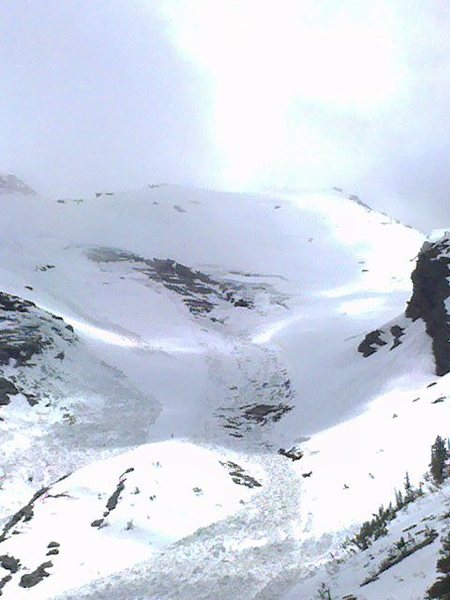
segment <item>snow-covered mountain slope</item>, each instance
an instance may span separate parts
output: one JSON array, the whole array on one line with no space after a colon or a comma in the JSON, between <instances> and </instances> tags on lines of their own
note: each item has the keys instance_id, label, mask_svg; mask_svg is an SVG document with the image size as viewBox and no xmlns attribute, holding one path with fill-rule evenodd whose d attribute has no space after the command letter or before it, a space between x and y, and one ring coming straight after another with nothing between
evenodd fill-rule
<instances>
[{"instance_id":1,"label":"snow-covered mountain slope","mask_svg":"<svg viewBox=\"0 0 450 600\"><path fill-rule=\"evenodd\" d=\"M274 598L328 558L330 550L382 503L388 501L407 469L417 482L427 468L429 448L448 416L447 376L434 385L434 360L424 321L399 318L412 291L410 275L424 236L338 192L296 195L239 195L155 184L137 193L98 193L89 198L54 200L17 193L1 195L0 291L28 309L1 322L0 352L10 352L7 329L32 327L35 336L46 344L24 365L13 353L0 367L7 403L0 407L0 428L7 439L0 491L0 504L5 530L0 542L0 554L21 562L14 573L4 565L4 598L52 598L68 589L67 598ZM391 323L386 347L364 359L357 345L381 323ZM337 505L330 511L329 494Z\"/></svg>"},{"instance_id":2,"label":"snow-covered mountain slope","mask_svg":"<svg viewBox=\"0 0 450 600\"><path fill-rule=\"evenodd\" d=\"M7 522L1 537L3 554L23 565L38 567L47 561L52 561L50 586L40 586L27 593L27 597L43 598L44 589L62 589L79 585L97 573L110 573L151 557L157 550L239 510L263 484L239 464L229 459L237 457L232 452L220 453L187 443L171 441L145 445L116 457L86 467L50 486L42 488L34 498ZM8 587L35 587L25 585L28 574L19 570ZM260 467L256 465L253 470L265 480Z\"/></svg>"},{"instance_id":3,"label":"snow-covered mountain slope","mask_svg":"<svg viewBox=\"0 0 450 600\"><path fill-rule=\"evenodd\" d=\"M326 564L318 567L313 575L304 579L294 587L284 596L283 600L297 600L301 598L336 598L350 600L423 600L427 596L427 591L437 578L436 564L442 542L450 531L450 505L449 496L450 488L448 484L441 489L428 494L403 508L387 526L385 535L377 539L366 549L362 551L355 550L355 546L347 541L330 556Z\"/></svg>"}]
</instances>

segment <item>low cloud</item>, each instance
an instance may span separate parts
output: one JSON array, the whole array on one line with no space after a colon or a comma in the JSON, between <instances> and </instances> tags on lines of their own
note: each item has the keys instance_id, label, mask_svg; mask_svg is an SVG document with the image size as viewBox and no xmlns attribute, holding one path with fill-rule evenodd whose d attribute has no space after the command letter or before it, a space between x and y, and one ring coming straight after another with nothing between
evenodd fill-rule
<instances>
[{"instance_id":1,"label":"low cloud","mask_svg":"<svg viewBox=\"0 0 450 600\"><path fill-rule=\"evenodd\" d=\"M405 0L377 2L310 0L220 2L176 0L155 3L145 0L96 2L32 3L22 0L3 0L0 10L0 48L2 55L0 169L14 172L47 194L82 193L99 188L134 188L157 180L238 189L297 188L340 186L365 198L370 204L425 230L446 226L450 172L449 166L450 8L436 0L425 5Z\"/></svg>"}]
</instances>

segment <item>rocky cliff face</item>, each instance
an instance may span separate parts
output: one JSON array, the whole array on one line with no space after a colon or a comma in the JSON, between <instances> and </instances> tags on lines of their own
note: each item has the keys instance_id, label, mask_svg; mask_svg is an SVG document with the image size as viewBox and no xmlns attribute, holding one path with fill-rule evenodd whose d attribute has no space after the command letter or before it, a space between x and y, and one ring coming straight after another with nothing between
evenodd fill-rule
<instances>
[{"instance_id":1,"label":"rocky cliff face","mask_svg":"<svg viewBox=\"0 0 450 600\"><path fill-rule=\"evenodd\" d=\"M0 194L6 194L19 193L29 195L34 195L37 193L29 187L14 175L10 175L0 174Z\"/></svg>"},{"instance_id":2,"label":"rocky cliff face","mask_svg":"<svg viewBox=\"0 0 450 600\"><path fill-rule=\"evenodd\" d=\"M445 236L434 242L425 242L418 255L416 267L411 276L413 284L413 293L407 305L404 317L399 317L394 324L389 324L382 328L369 332L359 344L358 351L366 358L380 351L383 346L392 351L403 343L403 336L407 335L410 320L415 321L420 318L425 322L427 334L432 338L432 346L436 367L436 374L441 376L450 372L450 231Z\"/></svg>"},{"instance_id":3,"label":"rocky cliff face","mask_svg":"<svg viewBox=\"0 0 450 600\"><path fill-rule=\"evenodd\" d=\"M444 237L433 243L426 242L419 253L416 267L412 274L413 288L413 294L407 306L405 315L413 320L421 318L425 321L427 333L432 337L432 346L435 358L437 375L443 375L450 372L450 278L450 233L446 233Z\"/></svg>"}]
</instances>

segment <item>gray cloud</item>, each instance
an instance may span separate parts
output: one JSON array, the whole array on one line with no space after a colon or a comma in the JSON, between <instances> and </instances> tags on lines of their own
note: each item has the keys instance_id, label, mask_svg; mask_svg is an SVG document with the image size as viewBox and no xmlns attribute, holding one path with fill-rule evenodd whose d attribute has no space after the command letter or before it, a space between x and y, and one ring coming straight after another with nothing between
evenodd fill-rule
<instances>
[{"instance_id":1,"label":"gray cloud","mask_svg":"<svg viewBox=\"0 0 450 600\"><path fill-rule=\"evenodd\" d=\"M0 170L12 171L46 194L82 193L99 188L134 188L155 180L204 185L271 187L314 185L340 185L364 197L370 204L425 230L450 225L448 194L450 183L450 123L448 103L450 88L450 8L436 0L426 4L401 0L375 3L381 9L364 11L360 2L333 3L304 0L307 16L322 42L302 40L301 53L293 43L299 38L289 24L300 3L287 1L282 6L264 2L262 11L250 11L251 1L241 13L228 13L228 2L215 19L206 10L215 4L166 0L176 18L162 18L161 4L139 0L67 0L60 2L25 0L2 0L0 11L0 121ZM378 82L390 77L392 99L377 101ZM357 27L366 27L372 17L376 26L368 43ZM243 182L232 175L240 169ZM330 48L322 49L330 35ZM363 59L357 62L360 45Z\"/></svg>"},{"instance_id":2,"label":"gray cloud","mask_svg":"<svg viewBox=\"0 0 450 600\"><path fill-rule=\"evenodd\" d=\"M203 181L214 162L208 139L206 93L193 67L182 61L165 37L163 25L156 15L143 14L133 3L88 1L40 2L21 0L3 0L0 9L0 52L1 56L0 113L2 133L0 139L0 169L19 173L33 185L49 193L82 192L100 187L135 187L150 181L173 180L183 182Z\"/></svg>"}]
</instances>

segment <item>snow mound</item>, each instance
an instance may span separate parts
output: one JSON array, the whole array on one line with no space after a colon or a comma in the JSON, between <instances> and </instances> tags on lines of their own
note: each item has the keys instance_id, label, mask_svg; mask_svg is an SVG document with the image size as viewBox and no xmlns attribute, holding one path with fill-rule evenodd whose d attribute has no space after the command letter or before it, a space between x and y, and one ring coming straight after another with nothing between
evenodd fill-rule
<instances>
[{"instance_id":1,"label":"snow mound","mask_svg":"<svg viewBox=\"0 0 450 600\"><path fill-rule=\"evenodd\" d=\"M30 501L7 521L0 539L0 553L15 561L16 568L11 579L3 590L3 598L17 598L21 587L30 587L27 598L45 599L50 589L52 594L59 590L81 584L97 576L100 571L104 575L150 557L153 553L199 529L239 511L262 486L265 478L259 467L237 464L235 455L205 448L187 442L173 441L145 445L116 457L92 464L37 492ZM35 577L30 585L24 585L39 566L46 564L50 579ZM8 567L3 566L1 576L8 576Z\"/></svg>"}]
</instances>

